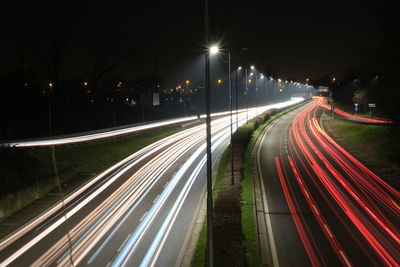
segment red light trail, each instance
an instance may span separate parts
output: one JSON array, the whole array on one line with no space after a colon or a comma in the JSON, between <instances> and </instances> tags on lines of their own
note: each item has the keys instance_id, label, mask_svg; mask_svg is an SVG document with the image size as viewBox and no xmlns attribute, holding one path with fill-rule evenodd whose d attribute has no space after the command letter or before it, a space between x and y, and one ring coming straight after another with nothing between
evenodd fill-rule
<instances>
[{"instance_id":1,"label":"red light trail","mask_svg":"<svg viewBox=\"0 0 400 267\"><path fill-rule=\"evenodd\" d=\"M342 264L348 266L352 266L352 253L347 253L343 231L339 231L338 227L344 228L349 234L348 238L354 239L353 242L358 245L370 262L380 261L379 265L399 266L400 258L400 232L399 228L400 214L400 193L365 166L328 136L319 123L317 116L320 106L326 107L324 98L317 98L314 102L297 115L288 129L288 148L285 153L281 150L280 156L275 158L275 163L281 186L298 233L308 256L313 266L319 266L323 260L323 256L318 257L315 251L317 244L311 245L312 234L307 229L307 220L300 220L298 201L305 202L326 239ZM336 215L335 222L339 221L341 226L335 225L331 218L332 213ZM323 202L317 200L314 195L322 196ZM294 193L301 191L301 195Z\"/></svg>"}]
</instances>

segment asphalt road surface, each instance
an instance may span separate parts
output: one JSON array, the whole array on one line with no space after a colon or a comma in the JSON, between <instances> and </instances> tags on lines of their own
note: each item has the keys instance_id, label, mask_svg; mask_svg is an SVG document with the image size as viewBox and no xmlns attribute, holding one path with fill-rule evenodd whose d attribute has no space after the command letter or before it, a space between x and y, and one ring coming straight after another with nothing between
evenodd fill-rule
<instances>
[{"instance_id":1,"label":"asphalt road surface","mask_svg":"<svg viewBox=\"0 0 400 267\"><path fill-rule=\"evenodd\" d=\"M285 115L264 131L258 157L262 177L264 184L275 245L271 244L277 255L279 266L400 266L400 193L371 171L336 143L326 134L319 121L325 99L315 98L313 102Z\"/></svg>"},{"instance_id":2,"label":"asphalt road surface","mask_svg":"<svg viewBox=\"0 0 400 267\"><path fill-rule=\"evenodd\" d=\"M135 153L97 176L58 203L14 233L0 241L0 266L56 266L81 266L85 265L98 266L119 266L123 265L134 266L174 266L179 263L185 249L185 245L192 230L199 206L205 191L205 164L206 160L205 149L205 125L203 124L183 131L163 139ZM230 116L215 118L212 122L212 148L214 162L228 145L230 133ZM293 104L302 100L296 99L288 102L256 109L249 109L249 119L268 109ZM246 112L240 112L239 117L239 126L245 122Z\"/></svg>"}]
</instances>

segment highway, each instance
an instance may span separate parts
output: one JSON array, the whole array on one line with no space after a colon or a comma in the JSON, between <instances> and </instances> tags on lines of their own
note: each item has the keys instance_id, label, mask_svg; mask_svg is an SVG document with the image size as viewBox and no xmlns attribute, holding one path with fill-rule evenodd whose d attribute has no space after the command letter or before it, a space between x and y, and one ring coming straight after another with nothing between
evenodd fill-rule
<instances>
[{"instance_id":1,"label":"highway","mask_svg":"<svg viewBox=\"0 0 400 267\"><path fill-rule=\"evenodd\" d=\"M108 265L115 266L173 266L179 264L196 219L198 210L205 193L205 125L201 124L167 137L146 147L106 170L66 197L61 201L0 242L0 266L72 266L104 266ZM219 116L212 120L212 149L214 164L228 144L230 133L230 116ZM249 109L249 119L269 109L283 107L300 102L303 99L293 99L286 102L273 105ZM239 126L245 123L246 111L239 112Z\"/></svg>"},{"instance_id":2,"label":"highway","mask_svg":"<svg viewBox=\"0 0 400 267\"><path fill-rule=\"evenodd\" d=\"M198 117L196 116L190 116L177 118L151 122L139 123L134 125L119 127L105 129L101 129L96 131L77 133L66 136L58 136L28 140L7 141L1 144L3 145L13 147L39 147L50 146L65 145L81 143L86 143L105 139L116 138L123 135L136 134L142 132L163 127L193 122L199 119L203 119L207 116L203 114ZM210 117L215 118L223 116L227 116L230 112L223 111L225 112L212 113ZM246 112L243 108L242 110L238 110L238 113Z\"/></svg>"},{"instance_id":3,"label":"highway","mask_svg":"<svg viewBox=\"0 0 400 267\"><path fill-rule=\"evenodd\" d=\"M269 213L267 215L271 223L274 242L271 246L272 253L276 255L275 265L284 266L399 266L400 260L400 193L371 171L328 136L320 124L320 117L325 105L325 98L315 98L313 102L283 116L263 131L257 159L265 191Z\"/></svg>"}]
</instances>

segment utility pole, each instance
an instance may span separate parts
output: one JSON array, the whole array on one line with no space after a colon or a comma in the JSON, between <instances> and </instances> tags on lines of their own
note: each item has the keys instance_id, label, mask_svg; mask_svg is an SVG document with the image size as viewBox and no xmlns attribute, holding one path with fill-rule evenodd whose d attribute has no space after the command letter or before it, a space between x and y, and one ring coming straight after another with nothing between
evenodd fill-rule
<instances>
[{"instance_id":1,"label":"utility pole","mask_svg":"<svg viewBox=\"0 0 400 267\"><path fill-rule=\"evenodd\" d=\"M245 68L245 87L246 103L246 125L248 122L248 79L247 68Z\"/></svg>"},{"instance_id":2,"label":"utility pole","mask_svg":"<svg viewBox=\"0 0 400 267\"><path fill-rule=\"evenodd\" d=\"M235 72L236 74L236 78L235 89L235 93L236 115L236 134L238 130L238 70L237 68Z\"/></svg>"},{"instance_id":3,"label":"utility pole","mask_svg":"<svg viewBox=\"0 0 400 267\"><path fill-rule=\"evenodd\" d=\"M228 53L228 61L229 81L229 88L230 108L230 139L231 159L231 185L234 185L234 170L233 148L233 122L232 115L233 117L232 111L233 107L232 102L232 90L231 71L231 54L229 50Z\"/></svg>"},{"instance_id":4,"label":"utility pole","mask_svg":"<svg viewBox=\"0 0 400 267\"><path fill-rule=\"evenodd\" d=\"M206 139L207 171L207 249L206 253L207 257L207 267L213 267L213 211L212 188L212 174L211 139L211 135L210 96L210 47L208 33L209 29L208 20L208 0L205 0L205 39L207 47L207 51L205 55L205 81L206 103Z\"/></svg>"}]
</instances>

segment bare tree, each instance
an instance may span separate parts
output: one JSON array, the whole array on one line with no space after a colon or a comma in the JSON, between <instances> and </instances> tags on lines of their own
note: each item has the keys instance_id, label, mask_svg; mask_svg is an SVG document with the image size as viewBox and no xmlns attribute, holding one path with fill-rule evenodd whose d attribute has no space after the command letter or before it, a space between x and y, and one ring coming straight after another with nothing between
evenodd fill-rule
<instances>
[{"instance_id":1,"label":"bare tree","mask_svg":"<svg viewBox=\"0 0 400 267\"><path fill-rule=\"evenodd\" d=\"M108 31L103 28L99 31L90 31L90 35L88 37L85 56L87 58L85 64L84 71L90 79L91 87L93 90L97 90L102 80L121 65L127 63L132 62L137 49L136 43L126 37L126 33L110 29Z\"/></svg>"},{"instance_id":2,"label":"bare tree","mask_svg":"<svg viewBox=\"0 0 400 267\"><path fill-rule=\"evenodd\" d=\"M60 86L60 81L63 71L63 61L79 43L79 34L75 24L71 17L67 15L68 9L64 7L59 7L55 5L39 12L40 19L38 18L39 35L36 52L40 60L49 74L49 75L54 87Z\"/></svg>"}]
</instances>

